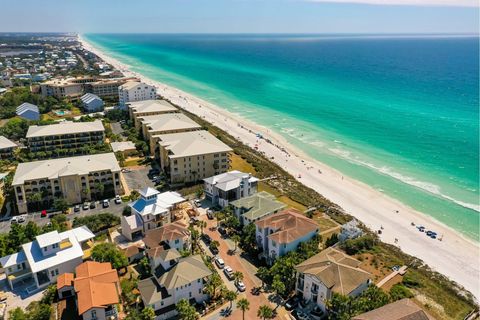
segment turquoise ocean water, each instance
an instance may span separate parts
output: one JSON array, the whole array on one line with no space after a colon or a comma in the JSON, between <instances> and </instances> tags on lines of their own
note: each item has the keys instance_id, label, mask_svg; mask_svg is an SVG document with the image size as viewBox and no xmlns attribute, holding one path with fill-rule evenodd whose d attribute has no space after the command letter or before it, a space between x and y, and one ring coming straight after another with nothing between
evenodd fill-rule
<instances>
[{"instance_id":1,"label":"turquoise ocean water","mask_svg":"<svg viewBox=\"0 0 480 320\"><path fill-rule=\"evenodd\" d=\"M131 66L133 70L151 78L179 88L280 133L294 145L320 161L391 196L461 232L471 238L479 241L479 49L479 37L412 37L308 35L221 35L87 34L85 39L115 58Z\"/></svg>"}]
</instances>

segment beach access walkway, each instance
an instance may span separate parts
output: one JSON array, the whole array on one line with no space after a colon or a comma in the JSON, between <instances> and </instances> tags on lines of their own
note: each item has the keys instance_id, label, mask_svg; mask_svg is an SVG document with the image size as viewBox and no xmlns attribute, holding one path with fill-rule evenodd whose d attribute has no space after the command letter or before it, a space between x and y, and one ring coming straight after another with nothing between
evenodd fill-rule
<instances>
[{"instance_id":1,"label":"beach access walkway","mask_svg":"<svg viewBox=\"0 0 480 320\"><path fill-rule=\"evenodd\" d=\"M389 281L394 278L397 274L402 275L404 275L408 267L404 265L396 270L395 270L384 278L379 282L375 285L379 288L380 288L384 285Z\"/></svg>"}]
</instances>

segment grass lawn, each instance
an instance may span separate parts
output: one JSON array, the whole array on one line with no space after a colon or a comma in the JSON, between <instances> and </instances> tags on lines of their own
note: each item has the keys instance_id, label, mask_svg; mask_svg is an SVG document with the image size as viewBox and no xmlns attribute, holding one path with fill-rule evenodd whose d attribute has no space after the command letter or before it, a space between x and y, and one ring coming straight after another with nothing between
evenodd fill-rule
<instances>
[{"instance_id":1,"label":"grass lawn","mask_svg":"<svg viewBox=\"0 0 480 320\"><path fill-rule=\"evenodd\" d=\"M321 213L317 213L313 216L313 220L319 225L320 229L320 233L331 229L336 227L340 227L340 225L333 220L326 216L325 216Z\"/></svg>"},{"instance_id":2,"label":"grass lawn","mask_svg":"<svg viewBox=\"0 0 480 320\"><path fill-rule=\"evenodd\" d=\"M144 159L142 158L128 158L128 159L124 161L124 167L135 166L141 165L138 163L140 162Z\"/></svg>"},{"instance_id":3,"label":"grass lawn","mask_svg":"<svg viewBox=\"0 0 480 320\"><path fill-rule=\"evenodd\" d=\"M230 155L230 161L231 161L230 165L230 169L232 170L236 170L247 173L251 173L253 176L256 172L256 171L254 167L244 159L242 158L238 155L232 152Z\"/></svg>"}]
</instances>

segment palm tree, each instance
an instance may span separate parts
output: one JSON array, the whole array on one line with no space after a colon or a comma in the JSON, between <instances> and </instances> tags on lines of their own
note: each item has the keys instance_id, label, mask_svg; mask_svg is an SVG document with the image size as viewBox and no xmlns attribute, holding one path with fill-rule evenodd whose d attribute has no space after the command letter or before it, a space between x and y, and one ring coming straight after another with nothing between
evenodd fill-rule
<instances>
[{"instance_id":1,"label":"palm tree","mask_svg":"<svg viewBox=\"0 0 480 320\"><path fill-rule=\"evenodd\" d=\"M224 283L218 274L219 273L213 273L208 282L206 288L207 293L214 299L216 296L217 289Z\"/></svg>"},{"instance_id":2,"label":"palm tree","mask_svg":"<svg viewBox=\"0 0 480 320\"><path fill-rule=\"evenodd\" d=\"M243 298L238 300L236 305L241 311L242 309L242 319L245 320L245 311L249 310L250 309L250 305L249 301L245 298Z\"/></svg>"},{"instance_id":3,"label":"palm tree","mask_svg":"<svg viewBox=\"0 0 480 320\"><path fill-rule=\"evenodd\" d=\"M211 241L210 245L209 245L212 250L218 249L218 248L220 245L219 241L215 240Z\"/></svg>"},{"instance_id":4,"label":"palm tree","mask_svg":"<svg viewBox=\"0 0 480 320\"><path fill-rule=\"evenodd\" d=\"M244 277L243 273L239 271L235 271L233 274L234 282L237 283L243 280L244 278Z\"/></svg>"},{"instance_id":5,"label":"palm tree","mask_svg":"<svg viewBox=\"0 0 480 320\"><path fill-rule=\"evenodd\" d=\"M198 227L199 226L201 230L201 234L203 235L203 231L206 226L207 226L207 222L202 220L201 219L198 223Z\"/></svg>"},{"instance_id":6,"label":"palm tree","mask_svg":"<svg viewBox=\"0 0 480 320\"><path fill-rule=\"evenodd\" d=\"M232 308L232 304L233 302L237 297L237 293L233 291L229 290L228 289L225 293L225 299L230 302L230 308Z\"/></svg>"},{"instance_id":7,"label":"palm tree","mask_svg":"<svg viewBox=\"0 0 480 320\"><path fill-rule=\"evenodd\" d=\"M264 320L268 319L272 319L274 317L274 313L272 308L266 305L261 305L258 310L256 315Z\"/></svg>"},{"instance_id":8,"label":"palm tree","mask_svg":"<svg viewBox=\"0 0 480 320\"><path fill-rule=\"evenodd\" d=\"M224 220L226 217L225 213L221 211L220 211L216 213L217 224L217 228L219 226L220 222Z\"/></svg>"},{"instance_id":9,"label":"palm tree","mask_svg":"<svg viewBox=\"0 0 480 320\"><path fill-rule=\"evenodd\" d=\"M264 281L270 274L270 272L268 268L262 266L257 269L257 273L256 274L258 277L262 282L261 287L265 286L264 285Z\"/></svg>"},{"instance_id":10,"label":"palm tree","mask_svg":"<svg viewBox=\"0 0 480 320\"><path fill-rule=\"evenodd\" d=\"M284 283L281 280L280 276L278 275L276 275L272 283L272 287L274 290L277 296L277 305L275 309L278 308L279 304L280 296L281 295L285 292L286 288Z\"/></svg>"},{"instance_id":11,"label":"palm tree","mask_svg":"<svg viewBox=\"0 0 480 320\"><path fill-rule=\"evenodd\" d=\"M179 314L179 318L183 320L194 320L198 319L198 316L195 307L193 307L186 299L182 299L177 303L176 308Z\"/></svg>"},{"instance_id":12,"label":"palm tree","mask_svg":"<svg viewBox=\"0 0 480 320\"><path fill-rule=\"evenodd\" d=\"M231 239L234 243L235 246L234 251L236 251L237 247L237 245L240 241L241 239L239 235L237 234L236 234L232 236Z\"/></svg>"}]
</instances>

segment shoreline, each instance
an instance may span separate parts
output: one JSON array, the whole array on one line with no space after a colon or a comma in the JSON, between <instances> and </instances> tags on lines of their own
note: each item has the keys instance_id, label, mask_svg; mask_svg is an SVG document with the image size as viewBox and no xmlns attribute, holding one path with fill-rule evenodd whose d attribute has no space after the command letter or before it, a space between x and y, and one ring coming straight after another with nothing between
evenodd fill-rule
<instances>
[{"instance_id":1,"label":"shoreline","mask_svg":"<svg viewBox=\"0 0 480 320\"><path fill-rule=\"evenodd\" d=\"M480 269L478 265L480 249L480 244L462 235L431 217L413 209L363 183L350 178L310 157L287 142L285 138L272 131L192 95L129 70L130 67L107 55L79 36L79 41L85 49L94 53L126 75L140 77L144 82L155 85L158 89L158 93L175 104L196 115L227 132L250 147L258 146L258 151L264 152L266 157L278 164L303 184L313 189L341 207L347 213L355 217L372 230L385 229L379 237L383 241L397 246L407 253L421 259L433 269L443 274L472 293L478 301L480 297ZM442 241L430 239L411 225L411 222L434 230L442 237ZM266 139L257 139L256 133L260 134ZM271 143L264 140L269 139Z\"/></svg>"}]
</instances>

